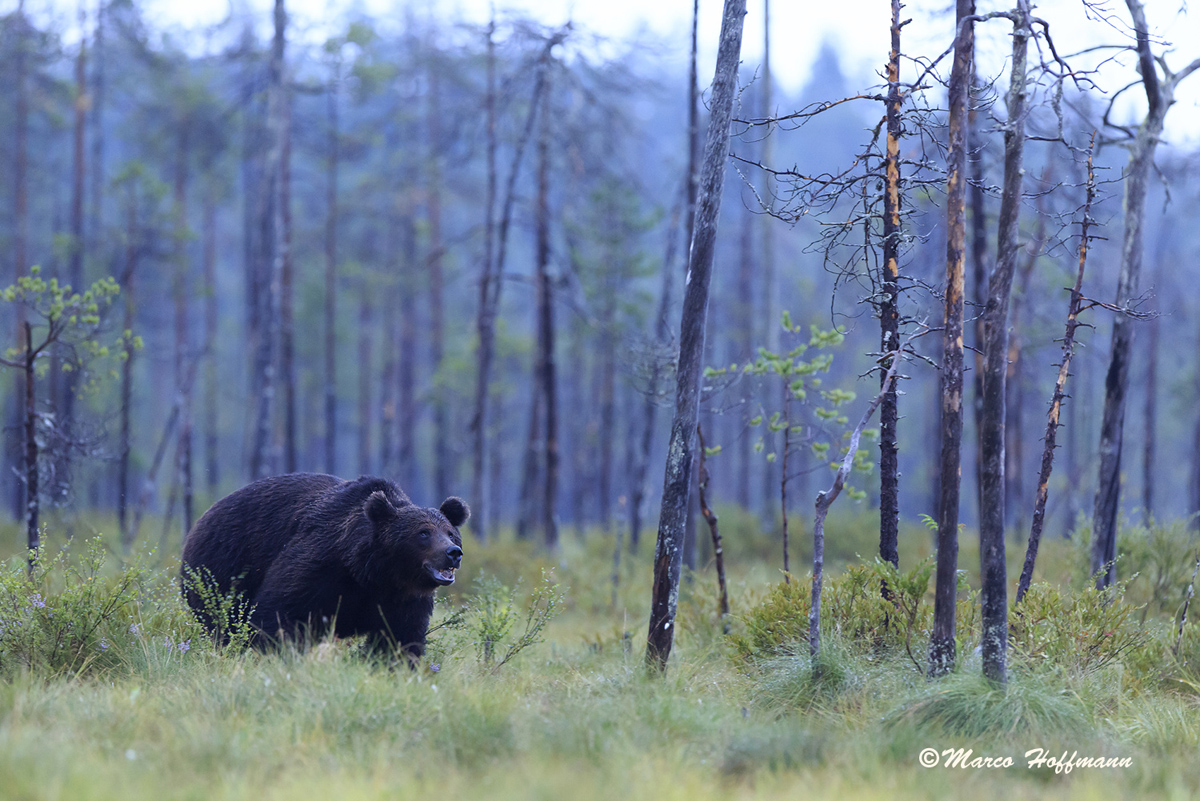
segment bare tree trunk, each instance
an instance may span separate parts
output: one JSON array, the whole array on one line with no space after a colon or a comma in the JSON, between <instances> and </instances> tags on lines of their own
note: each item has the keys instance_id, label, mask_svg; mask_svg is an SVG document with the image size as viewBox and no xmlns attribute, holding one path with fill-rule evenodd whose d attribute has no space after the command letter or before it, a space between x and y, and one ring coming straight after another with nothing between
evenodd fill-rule
<instances>
[{"instance_id":1,"label":"bare tree trunk","mask_svg":"<svg viewBox=\"0 0 1200 801\"><path fill-rule=\"evenodd\" d=\"M487 87L485 101L487 178L485 204L485 250L481 273L477 314L478 366L476 381L475 408L471 424L473 447L471 499L476 511L471 526L481 540L487 537L487 523L481 509L490 508L490 498L486 496L488 488L484 478L488 456L487 420L488 382L492 352L492 339L495 322L488 317L491 312L492 282L500 280L495 267L495 211L497 191L497 87L495 41L496 21L493 13L486 36Z\"/></svg>"},{"instance_id":2,"label":"bare tree trunk","mask_svg":"<svg viewBox=\"0 0 1200 801\"><path fill-rule=\"evenodd\" d=\"M814 524L814 555L809 626L810 657L815 661L820 654L820 620L823 583L824 525L828 510L844 488L845 481L852 470L862 433L874 413L893 386L902 358L902 348L898 342L897 347L890 352L889 367L882 380L880 393L876 396L851 434L847 451L835 475L834 481L829 490L819 492L816 498Z\"/></svg>"},{"instance_id":3,"label":"bare tree trunk","mask_svg":"<svg viewBox=\"0 0 1200 801\"><path fill-rule=\"evenodd\" d=\"M86 36L82 36L75 62L75 81L72 184L69 217L69 237L68 277L75 292L85 291L83 262L84 246L84 201L86 168L85 159L85 138L88 106L89 102L86 71ZM65 499L70 487L70 469L78 370L64 371L57 411L57 445L54 449L56 467L53 474L53 496ZM83 22L84 13L81 5L80 16Z\"/></svg>"},{"instance_id":4,"label":"bare tree trunk","mask_svg":"<svg viewBox=\"0 0 1200 801\"><path fill-rule=\"evenodd\" d=\"M416 427L417 419L416 399L417 321L416 291L417 249L415 222L410 209L406 209L400 222L401 254L405 279L401 282L413 290L401 292L400 311L400 332L397 393L398 401L397 424L398 436L398 471L402 485L411 486L415 480Z\"/></svg>"},{"instance_id":5,"label":"bare tree trunk","mask_svg":"<svg viewBox=\"0 0 1200 801\"><path fill-rule=\"evenodd\" d=\"M280 352L281 378L283 393L283 472L292 474L298 470L297 435L296 372L294 354L294 266L292 251L293 225L291 203L292 109L292 94L290 82L285 80L283 108L283 136L280 171L280 217L282 225L281 238Z\"/></svg>"},{"instance_id":6,"label":"bare tree trunk","mask_svg":"<svg viewBox=\"0 0 1200 801\"><path fill-rule=\"evenodd\" d=\"M1066 398L1065 387L1074 353L1075 335L1083 299L1081 292L1090 239L1091 212L1095 194L1095 185L1091 148L1089 147L1087 167L1087 197L1082 216L1077 276L1071 294L1059 369L1048 415L1037 493L1028 544L1014 604L1019 606L1031 583L1044 525L1049 483L1052 470L1057 431L1063 402Z\"/></svg>"},{"instance_id":7,"label":"bare tree trunk","mask_svg":"<svg viewBox=\"0 0 1200 801\"><path fill-rule=\"evenodd\" d=\"M1008 617L1005 551L1005 437L1008 342L1008 311L1013 278L1020 248L1018 237L1024 166L1023 159L1027 94L1026 83L1027 44L1032 35L1028 0L1017 0L1013 25L1013 46L1008 99L1008 118L1004 128L1005 156L1004 177L999 218L997 263L989 282L988 302L984 314L984 363L980 445L982 454L980 527L982 656L983 673L990 680L1001 683L1007 681L1007 651Z\"/></svg>"},{"instance_id":8,"label":"bare tree trunk","mask_svg":"<svg viewBox=\"0 0 1200 801\"><path fill-rule=\"evenodd\" d=\"M754 345L756 321L753 291L755 287L752 243L754 228L757 223L755 215L747 208L742 208L740 212L739 272L737 284L737 303L734 324L741 329L736 339L731 345L733 362L751 363L755 354ZM752 413L747 411L739 415L742 419L737 422L740 428L736 436L737 475L735 497L738 505L744 509L749 509L751 504L751 482L752 446L749 423Z\"/></svg>"},{"instance_id":9,"label":"bare tree trunk","mask_svg":"<svg viewBox=\"0 0 1200 801\"><path fill-rule=\"evenodd\" d=\"M982 83L974 75L968 115L968 164L970 175L970 184L968 188L972 231L971 240L971 259L973 271L974 365L972 377L973 399L973 413L976 437L975 471L976 508L980 513L983 508L983 449L982 445L983 415L983 390L984 311L987 305L989 276L987 256L988 245L986 199L984 184L986 179L983 161L986 144L979 120L978 102L974 95L984 90Z\"/></svg>"},{"instance_id":10,"label":"bare tree trunk","mask_svg":"<svg viewBox=\"0 0 1200 801\"><path fill-rule=\"evenodd\" d=\"M16 21L17 33L14 80L16 91L14 175L14 234L13 247L14 269L13 284L17 283L27 272L27 249L29 225L27 176L28 144L27 30L28 24L25 15L25 1L19 0ZM23 482L14 481L12 503L14 519L25 519L26 515L28 490ZM26 312L23 304L17 304L15 325L17 348L23 351L30 345L26 338ZM23 373L15 383L13 409L25 408L28 389L24 384L25 378Z\"/></svg>"},{"instance_id":11,"label":"bare tree trunk","mask_svg":"<svg viewBox=\"0 0 1200 801\"><path fill-rule=\"evenodd\" d=\"M603 296L600 314L599 346L600 350L599 379L599 457L597 483L599 521L606 536L611 529L612 479L614 452L616 345L614 327L616 323L615 316L616 294L618 290L612 278L614 270L605 271L601 279Z\"/></svg>"},{"instance_id":12,"label":"bare tree trunk","mask_svg":"<svg viewBox=\"0 0 1200 801\"><path fill-rule=\"evenodd\" d=\"M538 174L536 252L536 271L538 316L539 380L535 382L534 393L540 392L544 399L546 426L544 441L544 492L542 504L544 543L553 552L558 546L557 507L558 457L557 421L557 404L554 347L553 283L548 271L550 258L549 165L549 146L551 131L552 115L544 111L538 144Z\"/></svg>"},{"instance_id":13,"label":"bare tree trunk","mask_svg":"<svg viewBox=\"0 0 1200 801\"><path fill-rule=\"evenodd\" d=\"M93 79L89 108L92 118L91 182L88 221L86 228L86 238L89 249L98 252L102 246L103 230L103 206L105 174L104 167L105 134L103 112L105 96L104 47L104 20L107 9L106 2L98 2L97 7L96 22L93 37Z\"/></svg>"},{"instance_id":14,"label":"bare tree trunk","mask_svg":"<svg viewBox=\"0 0 1200 801\"><path fill-rule=\"evenodd\" d=\"M341 80L341 61L336 58L328 96L329 151L327 165L327 215L325 237L324 352L324 466L327 473L336 475L337 454L336 328L337 260L339 133L338 102Z\"/></svg>"},{"instance_id":15,"label":"bare tree trunk","mask_svg":"<svg viewBox=\"0 0 1200 801\"><path fill-rule=\"evenodd\" d=\"M216 282L216 207L211 184L206 191L203 213L203 273L205 290L204 295L206 380L204 404L205 452L205 472L207 487L210 498L215 498L219 484L220 464L218 418L218 366L215 352L218 320L218 308Z\"/></svg>"},{"instance_id":16,"label":"bare tree trunk","mask_svg":"<svg viewBox=\"0 0 1200 801\"><path fill-rule=\"evenodd\" d=\"M515 531L518 539L528 539L531 535L535 517L542 517L535 512L539 501L538 482L544 450L542 442L542 406L545 398L540 382L543 372L541 344L539 340L533 369L534 385L530 400L530 414L519 499L518 516ZM540 322L542 289L539 285L537 290L539 294L536 309L537 318Z\"/></svg>"},{"instance_id":17,"label":"bare tree trunk","mask_svg":"<svg viewBox=\"0 0 1200 801\"><path fill-rule=\"evenodd\" d=\"M761 328L757 334L758 342L772 352L779 353L780 339L780 311L778 300L775 254L774 221L770 214L761 214L762 245ZM761 115L767 119L775 114L773 102L773 82L770 54L770 0L763 0L764 25L763 86ZM762 508L764 525L773 529L775 520L775 464L764 461L762 465ZM763 173L763 197L773 206L775 195L775 177L769 171ZM763 164L771 164L773 159L774 139L769 133L763 138L761 157ZM769 431L764 431L763 438L767 452L773 452L777 435Z\"/></svg>"},{"instance_id":18,"label":"bare tree trunk","mask_svg":"<svg viewBox=\"0 0 1200 801\"><path fill-rule=\"evenodd\" d=\"M699 480L697 486L701 512L709 527L712 541L719 590L718 607L722 622L723 634L730 634L729 615L730 610L724 563L722 538L719 532L718 517L709 507L707 500L707 491L709 476L706 466L706 449L702 430L698 425L697 430L699 452Z\"/></svg>"},{"instance_id":19,"label":"bare tree trunk","mask_svg":"<svg viewBox=\"0 0 1200 801\"><path fill-rule=\"evenodd\" d=\"M641 439L633 474L630 509L629 552L635 555L639 546L646 485L646 474L652 449L657 411L657 401L661 377L657 354L652 359L648 389L643 404ZM662 269L662 281L657 312L655 319L654 341L657 346L665 346L669 339L669 323L668 318L673 292L674 266L681 210L677 202L672 211L668 227L666 248ZM686 196L687 189L684 185L682 195ZM691 179L685 177L685 184Z\"/></svg>"},{"instance_id":20,"label":"bare tree trunk","mask_svg":"<svg viewBox=\"0 0 1200 801\"><path fill-rule=\"evenodd\" d=\"M494 348L495 326L501 295L507 248L507 242L516 195L516 184L525 152L545 89L552 48L563 41L566 32L555 33L545 41L538 63L530 106L521 135L516 143L511 166L506 181L504 198L498 225L493 218L495 191L495 64L493 35L494 20L488 31L488 96L486 102L488 118L488 206L486 227L487 249L480 285L480 304L477 317L478 345L478 366L473 419L471 425L474 441L474 462L472 490L476 510L472 527L482 540L488 536L492 514L491 505L491 488L485 480L486 467L491 461L487 446L489 421L488 406ZM496 241L493 258L492 243L493 237Z\"/></svg>"},{"instance_id":21,"label":"bare tree trunk","mask_svg":"<svg viewBox=\"0 0 1200 801\"><path fill-rule=\"evenodd\" d=\"M383 475L395 474L396 466L394 457L398 403L398 371L400 359L400 327L396 302L384 302L382 313L383 366L380 384L380 398L379 469ZM405 276L400 269L397 253L396 236L397 226L389 199L383 214L383 266L398 292L407 292Z\"/></svg>"},{"instance_id":22,"label":"bare tree trunk","mask_svg":"<svg viewBox=\"0 0 1200 801\"><path fill-rule=\"evenodd\" d=\"M900 79L901 33L900 0L892 0L891 46L887 69L888 91L886 106L886 145L883 232L883 296L880 307L881 351L885 354L897 349L899 341L899 260L901 232L900 158L899 141L902 132ZM880 558L898 567L899 500L899 471L897 442L898 396L893 382L884 394L880 410ZM880 364L884 371L881 381L885 381L890 362L886 361ZM891 596L886 584L883 588L884 598Z\"/></svg>"},{"instance_id":23,"label":"bare tree trunk","mask_svg":"<svg viewBox=\"0 0 1200 801\"><path fill-rule=\"evenodd\" d=\"M434 442L449 443L448 411L445 396L443 370L444 346L444 294L441 181L441 107L440 70L435 66L430 69L429 100L429 122L430 152L427 157L428 173L427 203L430 244L429 272L430 288L430 333L433 382L431 396L434 424ZM449 484L451 448L443 447L434 448L434 498L444 498L450 494Z\"/></svg>"},{"instance_id":24,"label":"bare tree trunk","mask_svg":"<svg viewBox=\"0 0 1200 801\"><path fill-rule=\"evenodd\" d=\"M1155 313L1148 322L1148 338L1146 360L1146 391L1143 421L1144 433L1142 489L1143 523L1148 529L1154 522L1154 496L1156 453L1158 360L1160 325L1159 315Z\"/></svg>"},{"instance_id":25,"label":"bare tree trunk","mask_svg":"<svg viewBox=\"0 0 1200 801\"><path fill-rule=\"evenodd\" d=\"M374 372L372 366L372 338L374 334L371 303L372 281L369 277L364 277L361 288L358 325L359 336L358 347L359 394L358 401L358 442L356 471L360 475L368 475L374 473L371 466L372 424L371 382Z\"/></svg>"},{"instance_id":26,"label":"bare tree trunk","mask_svg":"<svg viewBox=\"0 0 1200 801\"><path fill-rule=\"evenodd\" d=\"M31 324L26 320L24 327L25 358L24 363L24 402L25 464L24 463L26 496L25 517L28 549L30 554L30 569L32 570L34 555L40 546L39 516L40 506L38 460L38 446L36 434L37 417L35 387L35 364L36 354L33 345Z\"/></svg>"},{"instance_id":27,"label":"bare tree trunk","mask_svg":"<svg viewBox=\"0 0 1200 801\"><path fill-rule=\"evenodd\" d=\"M1029 289L1032 272L1043 246L1045 235L1045 208L1040 194L1037 205L1037 221L1034 236L1027 248L1027 256L1017 278L1018 289L1010 313L1010 332L1007 361L1007 420L1005 432L1005 485L1006 508L1015 511L1012 527L1019 531L1025 528L1022 479L1025 462L1024 451L1024 428L1025 380L1023 358L1022 314L1029 301ZM1049 185L1044 174L1042 184Z\"/></svg>"},{"instance_id":28,"label":"bare tree trunk","mask_svg":"<svg viewBox=\"0 0 1200 801\"><path fill-rule=\"evenodd\" d=\"M131 553L133 542L127 516L131 446L132 380L133 363L136 349L130 335L133 330L136 294L135 276L140 246L138 227L136 190L131 186L127 212L127 226L124 273L121 287L124 303L123 332L123 359L121 373L120 435L118 450L118 484L117 515L123 553L127 556Z\"/></svg>"},{"instance_id":29,"label":"bare tree trunk","mask_svg":"<svg viewBox=\"0 0 1200 801\"><path fill-rule=\"evenodd\" d=\"M189 147L189 130L185 123L179 134L174 193L174 265L173 288L175 320L175 388L181 399L180 418L176 448L176 479L181 489L183 534L190 530L193 517L192 444L192 402L190 386L184 389L186 364L191 358L188 303L191 293L187 248L188 232L186 195L187 191Z\"/></svg>"},{"instance_id":30,"label":"bare tree trunk","mask_svg":"<svg viewBox=\"0 0 1200 801\"><path fill-rule=\"evenodd\" d=\"M789 386L784 384L784 408L783 421L785 425L783 432L783 444L781 466L780 495L780 503L782 518L782 544L783 568L785 583L790 584L789 532L788 499L787 489L789 476L788 472L791 447L791 431L790 408L792 397Z\"/></svg>"},{"instance_id":31,"label":"bare tree trunk","mask_svg":"<svg viewBox=\"0 0 1200 801\"><path fill-rule=\"evenodd\" d=\"M940 676L952 671L956 660L955 626L962 426L963 422L963 349L962 345L965 223L966 157L966 130L969 82L972 69L974 46L973 16L975 0L956 0L956 36L949 88L949 149L947 157L947 246L945 312L941 385L942 440L939 466L941 490L938 513L938 538L934 616L930 647L930 676Z\"/></svg>"},{"instance_id":32,"label":"bare tree trunk","mask_svg":"<svg viewBox=\"0 0 1200 801\"><path fill-rule=\"evenodd\" d=\"M282 246L279 240L282 224L280 219L279 178L281 170L285 101L283 84L287 17L283 0L274 0L274 32L268 74L267 123L267 149L256 212L259 219L254 221L259 230L256 274L258 281L256 296L258 313L255 370L257 393L250 463L250 473L255 479L266 475L273 469L268 452L271 442L271 414L274 407L275 379L275 348L279 333L278 299L280 292Z\"/></svg>"},{"instance_id":33,"label":"bare tree trunk","mask_svg":"<svg viewBox=\"0 0 1200 801\"><path fill-rule=\"evenodd\" d=\"M1148 100L1148 113L1129 144L1130 158L1125 174L1124 210L1125 216L1120 269L1115 306L1125 310L1136 297L1142 260L1145 201L1155 152L1178 83L1200 67L1199 58L1177 73L1170 73L1163 64L1163 79L1159 77L1150 44L1149 30L1140 0L1126 0L1136 35L1141 78ZM1098 588L1109 586L1115 581L1116 529L1120 490L1120 467L1124 417L1133 334L1131 317L1120 314L1114 319L1110 360L1105 382L1105 400L1100 434L1098 487L1094 506L1091 570Z\"/></svg>"},{"instance_id":34,"label":"bare tree trunk","mask_svg":"<svg viewBox=\"0 0 1200 801\"><path fill-rule=\"evenodd\" d=\"M664 477L663 501L655 558L655 572L646 656L648 665L660 672L665 670L673 639L682 551L682 539L689 498L689 483L693 467L693 443L697 416L709 289L729 139L737 69L740 56L745 0L725 0L707 135L695 227L689 259L689 275L683 308L675 410Z\"/></svg>"}]
</instances>

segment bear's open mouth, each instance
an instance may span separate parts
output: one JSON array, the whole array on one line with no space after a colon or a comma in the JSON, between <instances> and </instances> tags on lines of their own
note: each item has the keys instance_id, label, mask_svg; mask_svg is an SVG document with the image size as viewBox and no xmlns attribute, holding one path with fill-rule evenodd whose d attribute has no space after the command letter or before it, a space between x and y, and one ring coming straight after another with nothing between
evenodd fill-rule
<instances>
[{"instance_id":1,"label":"bear's open mouth","mask_svg":"<svg viewBox=\"0 0 1200 801\"><path fill-rule=\"evenodd\" d=\"M439 569L427 564L426 568L434 582L443 586L452 584L455 579L455 567L450 567L443 569Z\"/></svg>"}]
</instances>

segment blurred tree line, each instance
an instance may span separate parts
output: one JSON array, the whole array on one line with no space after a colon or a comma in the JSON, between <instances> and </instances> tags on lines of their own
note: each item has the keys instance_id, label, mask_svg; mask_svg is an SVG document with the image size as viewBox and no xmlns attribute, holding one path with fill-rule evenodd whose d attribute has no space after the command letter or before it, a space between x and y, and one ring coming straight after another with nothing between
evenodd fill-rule
<instances>
[{"instance_id":1,"label":"blurred tree line","mask_svg":"<svg viewBox=\"0 0 1200 801\"><path fill-rule=\"evenodd\" d=\"M294 30L282 1L263 19L241 10L209 30L152 30L135 0L88 4L72 25L28 10L23 2L0 21L0 238L5 286L35 267L80 291L110 275L122 292L101 316L125 344L119 365L85 382L68 353L51 350L37 379L40 498L69 518L86 509L113 510L129 546L149 513L182 531L216 498L257 476L292 470L392 476L419 503L463 493L477 510L471 525L483 537L507 524L552 543L559 523L621 533L635 549L657 506L669 415L646 413L670 402L688 248L689 108L695 80L655 42L601 43L587 31L507 15L474 27L403 7L386 19L350 12L318 32ZM873 246L829 239L848 217L844 203L814 203L756 164L807 176L839 175L870 149L883 105L845 104L791 126L785 112L878 89L878 79L844 74L836 44L817 52L807 85L790 97L759 64L741 63L732 148L738 172L725 184L703 363L722 369L807 343L809 324L841 330L824 386L858 391L860 405L875 394L879 348ZM1158 313L1135 339L1129 407L1144 413L1126 425L1128 459L1123 509L1173 517L1200 509L1197 338L1189 214L1197 201L1194 154L1163 145L1148 204L1143 308ZM1074 260L1071 218L1083 204L1084 167L1055 141L1034 141L1027 147L1021 240L1010 310L1007 482L1010 522L1019 530L1033 507L1041 424L1052 389ZM790 407L786 429L770 426L772 413L793 402L769 376L711 370L701 393L700 422L709 446L707 502L742 507L773 529L781 524L780 495L807 520L843 425L814 406ZM1081 330L1050 505L1051 531L1068 535L1091 502L1111 318L1095 314ZM939 356L930 336L901 374L897 447L900 515L909 520L938 508ZM940 326L946 221L938 188L914 177L905 196L899 318ZM993 253L1004 144L992 107L1001 90L980 74L970 153L974 234ZM25 520L24 378L10 370L1 376L5 511ZM1058 114L1043 103L1030 113L1030 136L1083 142L1105 111L1094 90L1082 86ZM945 140L945 114L926 98L899 152L911 165L936 160ZM1119 243L1121 150L1099 148L1101 191L1092 216ZM1099 240L1089 261L1088 296L1110 300L1117 282L1119 247ZM3 307L2 346L22 349L25 311L16 303ZM967 345L981 348L972 324L986 301L967 281ZM964 463L977 460L976 422L966 415ZM878 504L877 479L866 478L866 505ZM974 521L973 493L964 490L964 520Z\"/></svg>"}]
</instances>

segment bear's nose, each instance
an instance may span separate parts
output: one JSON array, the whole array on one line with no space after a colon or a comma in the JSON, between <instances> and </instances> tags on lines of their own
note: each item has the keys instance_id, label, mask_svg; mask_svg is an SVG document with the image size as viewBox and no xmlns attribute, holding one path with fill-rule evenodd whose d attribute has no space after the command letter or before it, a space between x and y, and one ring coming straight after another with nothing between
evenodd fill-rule
<instances>
[{"instance_id":1,"label":"bear's nose","mask_svg":"<svg viewBox=\"0 0 1200 801\"><path fill-rule=\"evenodd\" d=\"M460 566L463 553L462 549L457 546L449 547L446 552L447 557L452 561L454 567L456 568Z\"/></svg>"}]
</instances>

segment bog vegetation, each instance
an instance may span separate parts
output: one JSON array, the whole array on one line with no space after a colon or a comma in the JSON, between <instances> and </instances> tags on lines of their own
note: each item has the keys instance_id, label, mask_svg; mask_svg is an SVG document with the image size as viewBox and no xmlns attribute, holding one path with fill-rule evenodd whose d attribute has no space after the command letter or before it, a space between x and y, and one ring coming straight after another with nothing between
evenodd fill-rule
<instances>
[{"instance_id":1,"label":"bog vegetation","mask_svg":"<svg viewBox=\"0 0 1200 801\"><path fill-rule=\"evenodd\" d=\"M816 51L806 85L784 89L772 76L770 0L725 0L714 80L702 76L696 2L687 69L646 42L598 43L589 31L502 12L472 26L415 6L374 18L354 4L324 20L241 3L205 29L158 28L137 0L82 3L74 23L20 0L0 21L0 192L0 262L0 477L0 793L17 797L666 798L1180 796L1200 784L1200 638L1193 601L1199 568L1200 428L1197 412L1195 154L1168 113L1199 82L1200 60L1165 41L1140 1L994 10L890 7L876 74L854 74L833 41ZM205 593L229 628L211 640L181 602L177 580L182 537L207 505L257 477L301 471L388 476L419 503L461 494L473 507L462 574L437 607L426 660L415 670L332 638L304 651L246 651L245 598ZM945 27L930 53L913 46L906 14ZM744 19L762 13L763 62L743 58ZM1077 23L1092 39L1074 54L1053 38Z\"/></svg>"},{"instance_id":2,"label":"bog vegetation","mask_svg":"<svg viewBox=\"0 0 1200 801\"><path fill-rule=\"evenodd\" d=\"M801 575L786 584L772 561L776 545L732 509L719 509L727 525L732 631L723 635L711 564L684 579L672 669L663 677L646 671L643 650L648 558L626 560L615 605L607 582L611 557L601 537L564 532L561 551L552 557L505 531L485 545L468 536L461 578L438 606L425 665L417 670L362 656L355 641L324 642L306 652L260 653L210 640L179 598L176 558L149 549L122 563L116 536L71 540L52 530L31 574L13 526L4 531L10 557L0 576L0 768L8 796L34 798L420 798L439 793L464 798L779 798L837 793L852 798L923 798L952 792L987 798L1181 797L1200 780L1200 625L1178 622L1191 577L1179 557L1196 555L1197 541L1185 525L1124 528L1120 557L1131 577L1101 591L1088 582L1086 542L1050 541L1034 584L1013 622L1008 691L978 676L979 592L967 590L959 599L960 670L934 683L923 676L932 616L930 536L921 529L903 531L901 553L907 572L858 554L871 548L877 517L834 513L828 525L830 578L824 595L823 650L815 663L807 650L809 588ZM969 748L976 757L1013 757L1013 768L921 768L917 755L924 749ZM1028 768L1025 752L1036 747L1053 756L1130 757L1130 768L1054 770L1053 765ZM880 598L881 579L894 589L895 605Z\"/></svg>"}]
</instances>

